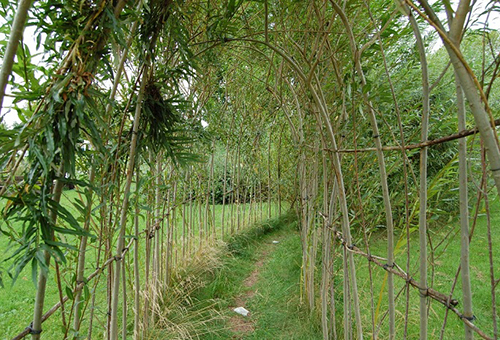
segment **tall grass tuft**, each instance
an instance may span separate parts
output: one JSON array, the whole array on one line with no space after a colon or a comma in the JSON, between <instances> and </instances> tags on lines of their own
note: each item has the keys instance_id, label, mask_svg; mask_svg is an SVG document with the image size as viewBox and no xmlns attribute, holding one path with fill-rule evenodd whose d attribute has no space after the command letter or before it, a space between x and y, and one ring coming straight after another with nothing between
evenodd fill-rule
<instances>
[{"instance_id":1,"label":"tall grass tuft","mask_svg":"<svg viewBox=\"0 0 500 340\"><path fill-rule=\"evenodd\" d=\"M147 331L146 339L152 340L161 339L197 339L208 333L216 333L222 329L213 326L223 324L224 317L216 308L218 303L215 299L197 300L194 296L196 291L204 287L217 270L222 267L222 257L225 247L222 242L217 244L208 244L203 247L190 258L176 268L172 275L169 286L163 284L156 293L159 298L152 308L157 321L153 327Z\"/></svg>"}]
</instances>

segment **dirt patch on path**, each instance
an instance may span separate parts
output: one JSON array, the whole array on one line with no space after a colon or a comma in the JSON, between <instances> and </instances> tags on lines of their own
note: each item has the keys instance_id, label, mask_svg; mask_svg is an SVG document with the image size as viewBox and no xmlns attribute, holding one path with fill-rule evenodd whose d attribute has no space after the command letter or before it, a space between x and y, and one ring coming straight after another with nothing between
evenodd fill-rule
<instances>
[{"instance_id":1,"label":"dirt patch on path","mask_svg":"<svg viewBox=\"0 0 500 340\"><path fill-rule=\"evenodd\" d=\"M251 274L243 281L243 285L247 290L235 298L235 306L229 307L233 314L229 320L230 328L235 334L232 339L243 339L245 335L254 331L255 329L255 320L253 320L251 312L247 317L236 314L233 310L237 307L246 307L247 301L253 297L256 293L253 287L258 280L258 277L263 266L270 252L269 246L274 246L272 244L266 245L266 249L261 254L259 260L255 263L255 267Z\"/></svg>"}]
</instances>

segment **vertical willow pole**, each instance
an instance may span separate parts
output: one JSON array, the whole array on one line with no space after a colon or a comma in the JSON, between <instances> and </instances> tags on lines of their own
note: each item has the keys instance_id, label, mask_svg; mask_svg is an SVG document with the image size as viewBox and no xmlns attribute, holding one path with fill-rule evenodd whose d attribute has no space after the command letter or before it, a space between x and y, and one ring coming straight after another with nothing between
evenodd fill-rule
<instances>
[{"instance_id":1,"label":"vertical willow pole","mask_svg":"<svg viewBox=\"0 0 500 340\"><path fill-rule=\"evenodd\" d=\"M235 179L234 177L237 172L236 166L237 160L237 154L237 150L233 156L233 163L231 181L231 199L230 220L230 234L233 235L235 231L234 209L236 201L235 200L235 194L236 190L235 186L237 186L237 178ZM239 146L239 141L238 143L238 148Z\"/></svg>"},{"instance_id":2,"label":"vertical willow pole","mask_svg":"<svg viewBox=\"0 0 500 340\"><path fill-rule=\"evenodd\" d=\"M214 171L214 167L215 151L216 153L215 146L215 140L213 143L211 162L210 169L211 176L211 180L212 206L212 219L211 217L212 225L212 229L214 241L217 237L216 229L215 216L216 211L215 192L215 186Z\"/></svg>"},{"instance_id":3,"label":"vertical willow pole","mask_svg":"<svg viewBox=\"0 0 500 340\"><path fill-rule=\"evenodd\" d=\"M221 225L221 239L225 238L224 237L225 229L225 210L227 191L227 168L229 153L229 136L228 139L226 143L226 150L224 164L223 184L222 203ZM234 120L234 115L233 117L233 122Z\"/></svg>"},{"instance_id":4,"label":"vertical willow pole","mask_svg":"<svg viewBox=\"0 0 500 340\"><path fill-rule=\"evenodd\" d=\"M335 247L335 240L332 236L333 225L328 225L327 233L329 234L327 239L330 244L329 247L332 251L328 253L329 262L328 265L329 277L330 279L328 283L329 287L330 299L330 329L333 339L337 339L336 313L335 294L335 285L333 281L333 277L335 254L334 255ZM334 181L330 199L328 215L329 220L329 224L333 223L334 219L334 215L336 212L336 198L338 187Z\"/></svg>"},{"instance_id":5,"label":"vertical willow pole","mask_svg":"<svg viewBox=\"0 0 500 340\"><path fill-rule=\"evenodd\" d=\"M268 172L268 190L267 194L268 208L268 219L272 218L271 217L271 182L272 184L271 177L271 147L272 129L269 133L268 152L267 168Z\"/></svg>"},{"instance_id":6,"label":"vertical willow pole","mask_svg":"<svg viewBox=\"0 0 500 340\"><path fill-rule=\"evenodd\" d=\"M421 287L427 287L427 168L428 150L426 146L420 149L420 176L419 199L419 232L420 264L420 280L419 282ZM429 120L429 112L430 100L428 70L425 48L417 21L405 5L403 5L409 18L415 37L420 60L422 77L422 114L421 141L424 142L428 140ZM428 318L427 311L427 297L425 291L420 291L420 340L427 339Z\"/></svg>"},{"instance_id":7,"label":"vertical willow pole","mask_svg":"<svg viewBox=\"0 0 500 340\"><path fill-rule=\"evenodd\" d=\"M195 230L194 211L195 198L193 194L193 174L194 170L193 166L190 166L189 171L189 208L188 231L188 256L194 255L194 244L195 240L194 235Z\"/></svg>"},{"instance_id":8,"label":"vertical willow pole","mask_svg":"<svg viewBox=\"0 0 500 340\"><path fill-rule=\"evenodd\" d=\"M460 200L461 250L461 255L460 259L461 267L462 291L463 299L463 314L465 319L466 318L473 322L472 301L472 297L470 279L469 250L469 229L468 196L467 167L467 141L465 137L458 140L459 162L459 192ZM458 76L455 71L455 81L457 96L458 128L461 131L466 129L465 108L465 102L463 93ZM465 340L473 340L473 331L468 326L464 324Z\"/></svg>"},{"instance_id":9,"label":"vertical willow pole","mask_svg":"<svg viewBox=\"0 0 500 340\"><path fill-rule=\"evenodd\" d=\"M127 167L125 187L123 195L119 228L119 236L116 248L115 263L115 268L113 286L113 293L112 297L110 335L111 340L116 340L118 336L118 315L117 313L119 297L121 271L123 262L122 261L121 254L124 247L125 230L127 218L130 188L134 171L134 167L137 145L137 136L142 109L142 101L144 96L144 92L148 77L148 68L145 64L143 67L142 77L139 92L137 98L137 102L134 119L129 156Z\"/></svg>"},{"instance_id":10,"label":"vertical willow pole","mask_svg":"<svg viewBox=\"0 0 500 340\"><path fill-rule=\"evenodd\" d=\"M237 213L237 231L239 231L241 227L241 194L240 190L241 182L241 171L240 156L241 148L240 143L238 143L237 152L236 165L237 169L236 174L237 178L236 183L236 191Z\"/></svg>"},{"instance_id":11,"label":"vertical willow pole","mask_svg":"<svg viewBox=\"0 0 500 340\"><path fill-rule=\"evenodd\" d=\"M259 178L259 202L260 218L260 222L264 221L263 220L263 197L262 180L263 179Z\"/></svg>"},{"instance_id":12,"label":"vertical willow pole","mask_svg":"<svg viewBox=\"0 0 500 340\"><path fill-rule=\"evenodd\" d=\"M156 167L154 175L155 191L155 221L152 230L154 237L153 263L152 278L152 322L154 325L156 316L154 311L156 308L160 282L160 263L161 259L160 246L160 237L161 215L161 192L160 188L161 184L162 158L162 152L158 152L156 159Z\"/></svg>"},{"instance_id":13,"label":"vertical willow pole","mask_svg":"<svg viewBox=\"0 0 500 340\"><path fill-rule=\"evenodd\" d=\"M151 280L151 257L155 254L152 254L152 240L150 236L152 235L154 228L154 224L152 214L154 212L154 208L153 211L149 210L146 213L146 221L145 244L145 252L144 275L145 277L144 282L144 292L143 333L145 337L150 324L150 310L152 298L151 289L152 285ZM154 195L152 198L152 190L154 181L153 176L153 155L151 150L148 151L150 178L146 187L146 205L153 207L154 205Z\"/></svg>"},{"instance_id":14,"label":"vertical willow pole","mask_svg":"<svg viewBox=\"0 0 500 340\"><path fill-rule=\"evenodd\" d=\"M186 255L186 250L187 228L187 215L186 204L187 206L186 197L186 192L189 190L186 188L188 180L188 172L186 169L186 173L182 188L183 193L182 200L181 205L182 203L182 234L181 239L182 237L182 245L181 243L182 250L182 259L184 259Z\"/></svg>"},{"instance_id":15,"label":"vertical willow pole","mask_svg":"<svg viewBox=\"0 0 500 340\"><path fill-rule=\"evenodd\" d=\"M208 179L208 183L206 183L205 191L204 195L205 199L204 225L205 237L208 242L209 238L214 236L215 235L211 235L210 224L210 203L211 199L210 198L210 194L212 186L213 176L212 172L209 167L207 170L209 178ZM209 164L207 164L207 168L208 167L212 166Z\"/></svg>"},{"instance_id":16,"label":"vertical willow pole","mask_svg":"<svg viewBox=\"0 0 500 340\"><path fill-rule=\"evenodd\" d=\"M247 178L245 178L244 183L242 198L242 204L243 208L242 217L242 221L244 228L246 225L245 221L246 217L247 209L246 203L247 205L247 200L246 202L248 192L248 188L246 184L247 183Z\"/></svg>"},{"instance_id":17,"label":"vertical willow pole","mask_svg":"<svg viewBox=\"0 0 500 340\"><path fill-rule=\"evenodd\" d=\"M248 222L248 224L250 224L252 223L253 213L253 204L254 186L253 181L252 181L250 189L249 202Z\"/></svg>"},{"instance_id":18,"label":"vertical willow pole","mask_svg":"<svg viewBox=\"0 0 500 340\"><path fill-rule=\"evenodd\" d=\"M76 281L77 285L84 282L85 276L85 264L87 245L88 238L85 234L80 240L80 244L78 258ZM87 204L85 214L84 229L87 233L90 227L92 207L92 200L93 192L91 188L94 184L95 174L95 166L93 163L91 169L89 176L89 180L90 186L86 190ZM81 316L80 312L82 308L81 305L84 301L81 301L82 290L78 290L74 296L74 313L73 328L76 334L80 328L81 320Z\"/></svg>"},{"instance_id":19,"label":"vertical willow pole","mask_svg":"<svg viewBox=\"0 0 500 340\"><path fill-rule=\"evenodd\" d=\"M461 138L458 140L459 162L459 186L460 206L461 244L461 255L460 260L463 303L463 317L473 322L474 318L472 308L472 292L470 280L469 245L470 240L469 231L468 183L467 172L468 168L467 163L467 138ZM449 36L452 43L456 46L460 46L460 42L462 38L462 30L466 16L470 9L470 1L465 1L461 0L455 13L455 17L451 20L453 14L448 9L447 13L450 20L450 29ZM457 100L457 107L458 129L461 131L466 129L466 116L464 92L461 78L459 74L459 68L454 67L454 71ZM474 338L473 331L468 326L464 324L464 339L471 340ZM498 143L495 143L496 150L498 153ZM490 159L492 165L494 160Z\"/></svg>"},{"instance_id":20,"label":"vertical willow pole","mask_svg":"<svg viewBox=\"0 0 500 340\"><path fill-rule=\"evenodd\" d=\"M136 193L135 209L134 222L134 233L135 237L134 242L134 304L134 327L133 340L139 340L140 336L140 281L139 258L139 212L140 214L139 205L139 182L140 178L139 169L139 162L137 162L136 171L136 185L135 189Z\"/></svg>"},{"instance_id":21,"label":"vertical willow pole","mask_svg":"<svg viewBox=\"0 0 500 340\"><path fill-rule=\"evenodd\" d=\"M188 210L189 215L187 226L187 235L188 251L187 249L188 256L191 256L193 251L194 233L194 229L193 206L193 196L192 189L193 191L192 181L193 173L192 175L193 168L194 167L190 166L188 171L189 175L188 188L189 203ZM186 260L185 258L182 260Z\"/></svg>"},{"instance_id":22,"label":"vertical willow pole","mask_svg":"<svg viewBox=\"0 0 500 340\"><path fill-rule=\"evenodd\" d=\"M282 213L282 206L281 185L281 151L282 137L284 128L284 124L282 128L283 129L281 129L278 142L277 161L277 181L278 189L277 187L278 195L278 213L280 217Z\"/></svg>"},{"instance_id":23,"label":"vertical willow pole","mask_svg":"<svg viewBox=\"0 0 500 340\"><path fill-rule=\"evenodd\" d=\"M8 83L8 79L12 71L15 56L18 49L18 46L23 34L25 23L32 0L19 0L18 6L10 32L11 32L9 38L2 62L2 66L0 72L0 113L3 106L3 101L5 94L6 87Z\"/></svg>"},{"instance_id":24,"label":"vertical willow pole","mask_svg":"<svg viewBox=\"0 0 500 340\"><path fill-rule=\"evenodd\" d=\"M170 281L172 268L174 264L174 248L173 250L176 235L177 225L176 221L177 191L177 181L174 181L173 189L173 193L170 214L167 219L169 232L169 241L167 255L166 280L166 284L169 285Z\"/></svg>"},{"instance_id":25,"label":"vertical willow pole","mask_svg":"<svg viewBox=\"0 0 500 340\"><path fill-rule=\"evenodd\" d=\"M301 222L301 226L300 230L301 236L300 235L302 246L302 278L301 283L303 288L300 290L302 291L301 300L304 296L307 300L308 283L307 276L307 247L308 225L307 203L308 195L307 170L304 150L301 150L300 158L301 160L297 166L297 171L299 183L300 193L299 195L300 199L300 204L299 209Z\"/></svg>"},{"instance_id":26,"label":"vertical willow pole","mask_svg":"<svg viewBox=\"0 0 500 340\"><path fill-rule=\"evenodd\" d=\"M330 270L329 265L330 261L331 243L330 224L333 219L330 215L328 188L328 165L326 152L321 152L322 160L322 169L323 191L323 212L328 217L323 219L322 242L322 273L320 293L321 295L321 321L323 337L324 340L329 340L330 338L328 320L328 297L330 281ZM324 151L327 147L323 135L320 130L321 138L321 146ZM320 119L317 119L318 123L318 128L321 128ZM330 321L334 323L335 319Z\"/></svg>"},{"instance_id":27,"label":"vertical willow pole","mask_svg":"<svg viewBox=\"0 0 500 340\"><path fill-rule=\"evenodd\" d=\"M126 269L125 265L123 265L122 274L122 340L126 340L127 336L127 308L128 310L127 303L127 294Z\"/></svg>"},{"instance_id":28,"label":"vertical willow pole","mask_svg":"<svg viewBox=\"0 0 500 340\"><path fill-rule=\"evenodd\" d=\"M48 274L47 272L41 271L39 275L37 286L37 290L35 300L35 305L33 322L32 327L32 340L39 340L42 329L41 327L43 310ZM53 200L58 203L60 200L63 188L63 182L58 179L55 182L53 190ZM47 268L49 267L50 259L51 257L49 251L44 251L44 260ZM50 218L55 226L57 219L57 211L51 211ZM58 172L58 176L62 176L63 168L62 163Z\"/></svg>"},{"instance_id":29,"label":"vertical willow pole","mask_svg":"<svg viewBox=\"0 0 500 340\"><path fill-rule=\"evenodd\" d=\"M203 240L203 223L202 218L203 216L201 212L201 208L203 204L203 203L202 199L204 195L201 194L202 187L201 186L201 174L198 174L198 191L199 191L196 196L197 200L198 210L198 237L200 238L198 241L198 249L201 249L201 245Z\"/></svg>"}]
</instances>

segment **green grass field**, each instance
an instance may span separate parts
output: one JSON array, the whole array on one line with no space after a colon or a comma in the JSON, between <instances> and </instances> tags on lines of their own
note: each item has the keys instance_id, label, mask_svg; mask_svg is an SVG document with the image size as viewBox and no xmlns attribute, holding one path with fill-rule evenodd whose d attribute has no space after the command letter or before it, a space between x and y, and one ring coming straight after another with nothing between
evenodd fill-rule
<instances>
[{"instance_id":1,"label":"green grass field","mask_svg":"<svg viewBox=\"0 0 500 340\"><path fill-rule=\"evenodd\" d=\"M447 295L450 294L460 262L460 226L457 219L445 225L431 227L429 233L432 238L432 245L428 242L428 282L436 290ZM474 324L492 336L492 310L489 257L488 252L487 225L486 216L479 216L470 247L470 260L473 309L476 319ZM372 265L375 318L377 325L382 318L384 320L376 331L381 339L387 338L388 322L387 318L384 314L387 309L387 299L386 274L383 269ZM364 324L371 325L371 307L370 283L368 265L366 259L357 257L357 273ZM432 300L429 306L429 320L428 333L429 339L439 339L441 334L446 311L446 307ZM408 339L417 339L419 335L419 291L410 286L410 297L408 303L409 318L408 325ZM400 278L395 277L395 294L401 293L396 302L396 328L398 332L398 337L403 338L405 323L404 316L407 302L405 292L405 281ZM463 323L454 313L450 312L447 318L447 322L443 335L443 339L463 339ZM410 254L410 274L418 280L418 263L419 259L418 240L418 233L414 231L411 235ZM371 254L386 257L386 235L383 231L372 236L370 243ZM500 233L494 232L500 221L500 215L498 211L499 201L495 200L491 205L492 245L500 243ZM396 263L406 271L407 259L406 234L399 234L401 245L396 254ZM459 276L452 296L459 301L458 309L462 310L461 278ZM497 263L500 256L500 250L493 247L493 258ZM367 334L371 336L371 327L364 327ZM500 309L500 303L497 298L496 305L497 314ZM358 240L357 244L363 249L363 240ZM341 262L338 269L341 273ZM340 285L339 294L342 289Z\"/></svg>"},{"instance_id":2,"label":"green grass field","mask_svg":"<svg viewBox=\"0 0 500 340\"><path fill-rule=\"evenodd\" d=\"M3 273L4 288L0 288L0 339L10 339L28 326L32 319L33 309L35 299L36 287L32 280L30 264L23 270L14 285L6 273L13 261L2 261L1 266ZM174 235L174 248L172 256L179 265L182 261L183 229L185 230L185 258L188 258L197 251L200 245L200 237L205 238L205 225L203 221L206 215L206 204L201 204L201 222L199 217L200 207L194 203L191 210L189 204L184 211L183 207L176 209ZM243 229L250 224L260 220L261 216L260 206L254 204L251 209L249 204L234 207L231 213L231 206L227 205L224 210L225 218L224 237L228 239L232 223L234 232L238 232L238 209L239 211L239 228ZM94 286L95 279L88 287L91 292L96 291L96 303L93 338L103 338L107 310L106 303L106 271L99 277L99 284ZM54 339L63 338L60 309L44 323L43 338ZM63 293L67 287L73 287L72 281L75 270L76 253L66 253L67 263L60 265ZM51 264L44 311L47 310L59 301L59 294L54 273L54 260ZM85 276L91 274L96 268L97 250L99 242L96 238L87 248ZM211 230L215 230L218 237L222 235L221 219L222 213L222 206L218 205L214 207L209 205L209 218L215 208L215 223L210 222L208 226ZM77 191L69 190L64 192L61 203L77 217L77 210L72 206L71 201L78 197ZM0 235L0 258L5 259L15 248L4 235ZM130 251L126 263L126 274L130 275L133 269L132 262L133 251ZM144 268L144 242L141 242L139 251L141 268ZM133 300L132 280L129 276L127 280L129 296L129 301ZM262 219L268 218L268 204L264 202L262 206ZM66 236L64 240L68 243L78 247L78 242L76 238ZM133 216L129 216L127 235L132 235ZM274 217L279 212L276 204L271 204L271 213ZM145 229L145 215L140 218L140 231ZM194 226L192 231L185 227L192 217ZM83 322L81 334L86 334L88 320ZM71 310L71 300L65 303L66 315ZM130 320L133 320L133 311L129 310ZM108 258L101 255L101 263ZM144 273L141 273L141 282L144 282ZM165 231L161 239L166 240ZM185 214L186 222L182 219ZM111 249L115 249L114 243Z\"/></svg>"},{"instance_id":3,"label":"green grass field","mask_svg":"<svg viewBox=\"0 0 500 340\"><path fill-rule=\"evenodd\" d=\"M198 334L201 339L231 339L235 334L228 328L229 308L235 297L242 292L242 283L271 239L280 238L280 243L269 256L259 274L255 290L259 292L247 304L254 313L255 331L245 336L248 339L321 339L319 311L310 313L300 299L301 243L296 224L277 220L263 233L258 224L249 229L242 225L253 225L248 206L240 206L240 230L237 231L237 208L233 207L233 228L238 236L231 238L226 234L223 252L215 251L213 262L196 262L198 258L208 257L207 248L198 251L200 227L185 232L191 241L185 243L188 258L192 260L182 264L183 212L187 218L194 218L193 226L201 226L201 235L205 232L198 216L199 206L193 206L192 215L186 206L186 211L179 209L175 219L174 237L177 243L173 255L177 259L177 266L182 269L180 275L199 275L202 283L192 291L192 305L184 309L184 314L166 309L177 305L173 302L165 303L166 318L192 328L189 334ZM454 220L447 224L431 227L432 245L429 244L429 281L434 289L449 295L456 275L460 256L459 223ZM471 273L475 324L490 335L492 322L491 286L490 286L486 216L479 216L471 244ZM30 268L26 268L12 287L9 279L5 279L5 270L10 262L3 262L5 288L0 289L0 339L8 339L21 331L31 322L35 287L31 279ZM381 267L372 266L372 288L366 258L356 257L357 275L365 336L372 337L372 295L369 293L373 290L373 311L379 340L387 338L387 311L386 274ZM105 273L96 289L95 329L92 337L98 339L103 337L107 312ZM411 287L408 301L408 339L419 338L419 292ZM403 338L407 302L404 279L396 278L397 338ZM337 336L342 337L342 280L343 278L340 248L335 249L337 260L335 270L336 305L337 306ZM429 339L439 339L446 311L444 306L432 301L429 306ZM463 323L453 314L449 313L443 339L463 339ZM61 313L58 311L44 324L44 337L48 339L61 339ZM371 235L370 253L386 257L386 238L384 230ZM410 234L410 274L418 278L418 236L416 232ZM59 300L53 268L49 279L45 311ZM500 243L500 233L494 231L500 222L500 215L496 207L499 203L498 200L491 203L492 244ZM74 255L68 254L68 265L62 265L63 287L71 287L70 279L74 271ZM401 239L395 261L405 270L407 258L405 235L396 235ZM95 269L96 242L88 249L87 274ZM215 206L215 225L209 224L210 229L215 228L217 235L222 235L221 223L222 207ZM130 301L132 301L132 253L129 254L126 274ZM169 339L167 328L156 327L150 333L150 339ZM453 295L459 301L458 309L461 309L461 283L459 277ZM226 232L230 231L231 205L225 209ZM0 250L3 252L9 247L5 236L0 237ZM72 191L66 192L66 203L77 195ZM198 272L192 268L200 265L209 267ZM267 205L263 206L263 219L267 218ZM260 211L254 211L256 221L260 219ZM362 238L355 242L364 250ZM272 206L272 215L278 214L275 204ZM133 311L129 309L129 320L133 320ZM128 324L129 336L132 330L132 321ZM320 263L316 266L319 283ZM205 205L201 206L202 216L205 216ZM494 254L495 260L500 257L498 250ZM144 228L144 219L141 218L141 229ZM497 311L500 310L500 304L497 299ZM144 263L144 256L141 255L141 263ZM71 305L67 303L67 313Z\"/></svg>"}]
</instances>

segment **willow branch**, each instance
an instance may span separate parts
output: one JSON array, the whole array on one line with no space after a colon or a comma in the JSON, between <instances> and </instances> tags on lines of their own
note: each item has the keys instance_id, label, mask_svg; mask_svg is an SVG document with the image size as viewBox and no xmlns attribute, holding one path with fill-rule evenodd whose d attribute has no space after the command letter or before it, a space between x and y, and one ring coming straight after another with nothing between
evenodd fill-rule
<instances>
[{"instance_id":1,"label":"willow branch","mask_svg":"<svg viewBox=\"0 0 500 340\"><path fill-rule=\"evenodd\" d=\"M2 107L6 87L14 64L14 60L20 40L23 34L25 24L29 9L31 6L32 0L21 0L17 9L11 29L11 33L9 39L5 52L0 73L0 112Z\"/></svg>"},{"instance_id":2,"label":"willow branch","mask_svg":"<svg viewBox=\"0 0 500 340\"><path fill-rule=\"evenodd\" d=\"M446 46L448 46L459 60L464 67L471 78L477 89L485 107L486 111L490 117L493 123L491 108L489 106L487 98L477 78L471 68L469 64L465 60L463 55L459 49L450 39L446 33L442 25L426 15L410 0L405 0L407 4L413 9L426 21L434 28L442 39ZM426 2L421 1L422 4Z\"/></svg>"},{"instance_id":3,"label":"willow branch","mask_svg":"<svg viewBox=\"0 0 500 340\"><path fill-rule=\"evenodd\" d=\"M422 148L444 143L479 133L479 129L476 127L471 129L463 130L455 134L454 134L436 139L427 141L420 143L415 144L411 144L404 146L386 146L382 147L382 151L392 151L404 149L407 150ZM372 147L373 148L347 149L324 149L330 152L345 153L349 153L368 152L377 151L377 149ZM494 122L495 126L500 126L500 119L496 119Z\"/></svg>"}]
</instances>

